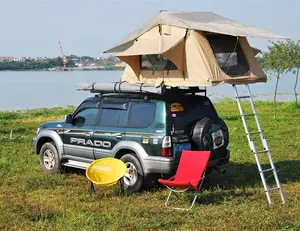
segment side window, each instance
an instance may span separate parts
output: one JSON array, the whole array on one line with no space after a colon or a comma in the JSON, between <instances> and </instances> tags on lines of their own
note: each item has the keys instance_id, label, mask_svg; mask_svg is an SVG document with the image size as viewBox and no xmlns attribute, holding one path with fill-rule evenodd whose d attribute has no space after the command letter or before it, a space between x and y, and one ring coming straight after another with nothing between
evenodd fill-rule
<instances>
[{"instance_id":1,"label":"side window","mask_svg":"<svg viewBox=\"0 0 300 231\"><path fill-rule=\"evenodd\" d=\"M85 102L80 106L75 115L73 118L73 125L78 126L91 125L95 125L96 123L97 116L99 111L98 104L98 102L94 101L88 101L86 102Z\"/></svg>"},{"instance_id":2,"label":"side window","mask_svg":"<svg viewBox=\"0 0 300 231\"><path fill-rule=\"evenodd\" d=\"M131 104L128 121L128 127L135 128L144 128L149 126L154 120L155 119L156 105L155 103L143 102L132 102Z\"/></svg>"},{"instance_id":3,"label":"side window","mask_svg":"<svg viewBox=\"0 0 300 231\"><path fill-rule=\"evenodd\" d=\"M125 127L126 123L126 110L111 109L107 109L103 108L101 113L100 124L102 126L108 126L121 127Z\"/></svg>"}]
</instances>

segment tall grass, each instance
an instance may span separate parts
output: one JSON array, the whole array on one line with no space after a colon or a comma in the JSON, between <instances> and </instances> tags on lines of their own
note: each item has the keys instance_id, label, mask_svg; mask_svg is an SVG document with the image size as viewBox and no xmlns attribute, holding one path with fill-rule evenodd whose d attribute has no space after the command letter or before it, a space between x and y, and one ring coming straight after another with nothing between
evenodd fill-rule
<instances>
[{"instance_id":1,"label":"tall grass","mask_svg":"<svg viewBox=\"0 0 300 231\"><path fill-rule=\"evenodd\" d=\"M287 201L285 205L280 205L278 193L274 192L271 197L277 202L273 206L269 206L262 186L253 155L249 149L243 126L239 116L237 106L234 102L228 101L217 103L216 107L220 115L229 127L231 156L230 163L224 167L227 173L223 174L214 171L210 174L205 182L204 189L193 209L189 212L174 211L163 208L168 191L162 187L156 187L140 193L122 194L117 186L106 188L96 188L96 194L90 197L88 191L89 183L82 171L70 172L60 175L50 175L41 171L39 165L39 157L35 155L32 147L31 140L39 123L51 120L61 120L65 114L72 112L73 108L40 109L15 112L0 112L0 230L174 230L300 230L299 210L300 206L300 177L299 173L300 165L300 108L292 103L278 103L277 120L273 120L273 104L269 102L257 102L256 104L262 126L269 143ZM270 176L267 181L272 184L273 180ZM245 108L249 110L251 105L245 104ZM254 126L254 121L249 121L250 126ZM263 163L267 164L266 160L262 158Z\"/></svg>"}]
</instances>

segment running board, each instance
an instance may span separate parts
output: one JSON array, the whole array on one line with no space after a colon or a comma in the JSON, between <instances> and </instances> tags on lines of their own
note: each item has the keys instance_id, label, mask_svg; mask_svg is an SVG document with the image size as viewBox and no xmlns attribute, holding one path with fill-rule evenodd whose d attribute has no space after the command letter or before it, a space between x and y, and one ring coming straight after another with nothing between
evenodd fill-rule
<instances>
[{"instance_id":1,"label":"running board","mask_svg":"<svg viewBox=\"0 0 300 231\"><path fill-rule=\"evenodd\" d=\"M90 163L83 162L71 160L66 161L68 162L63 162L62 164L63 166L77 168L85 170L89 165Z\"/></svg>"}]
</instances>

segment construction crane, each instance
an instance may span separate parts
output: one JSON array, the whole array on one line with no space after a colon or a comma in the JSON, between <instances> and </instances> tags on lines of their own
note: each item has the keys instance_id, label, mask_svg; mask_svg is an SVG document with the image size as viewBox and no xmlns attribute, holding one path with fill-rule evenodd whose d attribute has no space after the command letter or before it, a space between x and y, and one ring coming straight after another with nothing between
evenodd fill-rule
<instances>
[{"instance_id":1,"label":"construction crane","mask_svg":"<svg viewBox=\"0 0 300 231\"><path fill-rule=\"evenodd\" d=\"M58 41L59 45L62 55L62 57L63 69L66 70L66 66L68 61L63 51L63 49L61 45L60 41Z\"/></svg>"}]
</instances>

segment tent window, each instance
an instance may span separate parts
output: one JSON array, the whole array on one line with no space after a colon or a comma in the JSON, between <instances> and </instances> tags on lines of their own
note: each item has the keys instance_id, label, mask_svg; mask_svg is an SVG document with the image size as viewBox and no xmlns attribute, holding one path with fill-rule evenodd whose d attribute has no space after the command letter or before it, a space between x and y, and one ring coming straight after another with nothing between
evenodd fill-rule
<instances>
[{"instance_id":1,"label":"tent window","mask_svg":"<svg viewBox=\"0 0 300 231\"><path fill-rule=\"evenodd\" d=\"M228 75L232 77L239 76L248 75L249 71L249 65L246 58L244 53L240 45L239 41L236 37L225 35L217 35L213 34L213 35L208 34L206 36L209 42L214 54L217 61L221 69Z\"/></svg>"},{"instance_id":2,"label":"tent window","mask_svg":"<svg viewBox=\"0 0 300 231\"><path fill-rule=\"evenodd\" d=\"M140 57L141 61L140 63L141 65L140 70L150 70L154 71L171 70L177 70L177 69L176 65L172 63L172 62L161 55L141 55Z\"/></svg>"}]
</instances>

